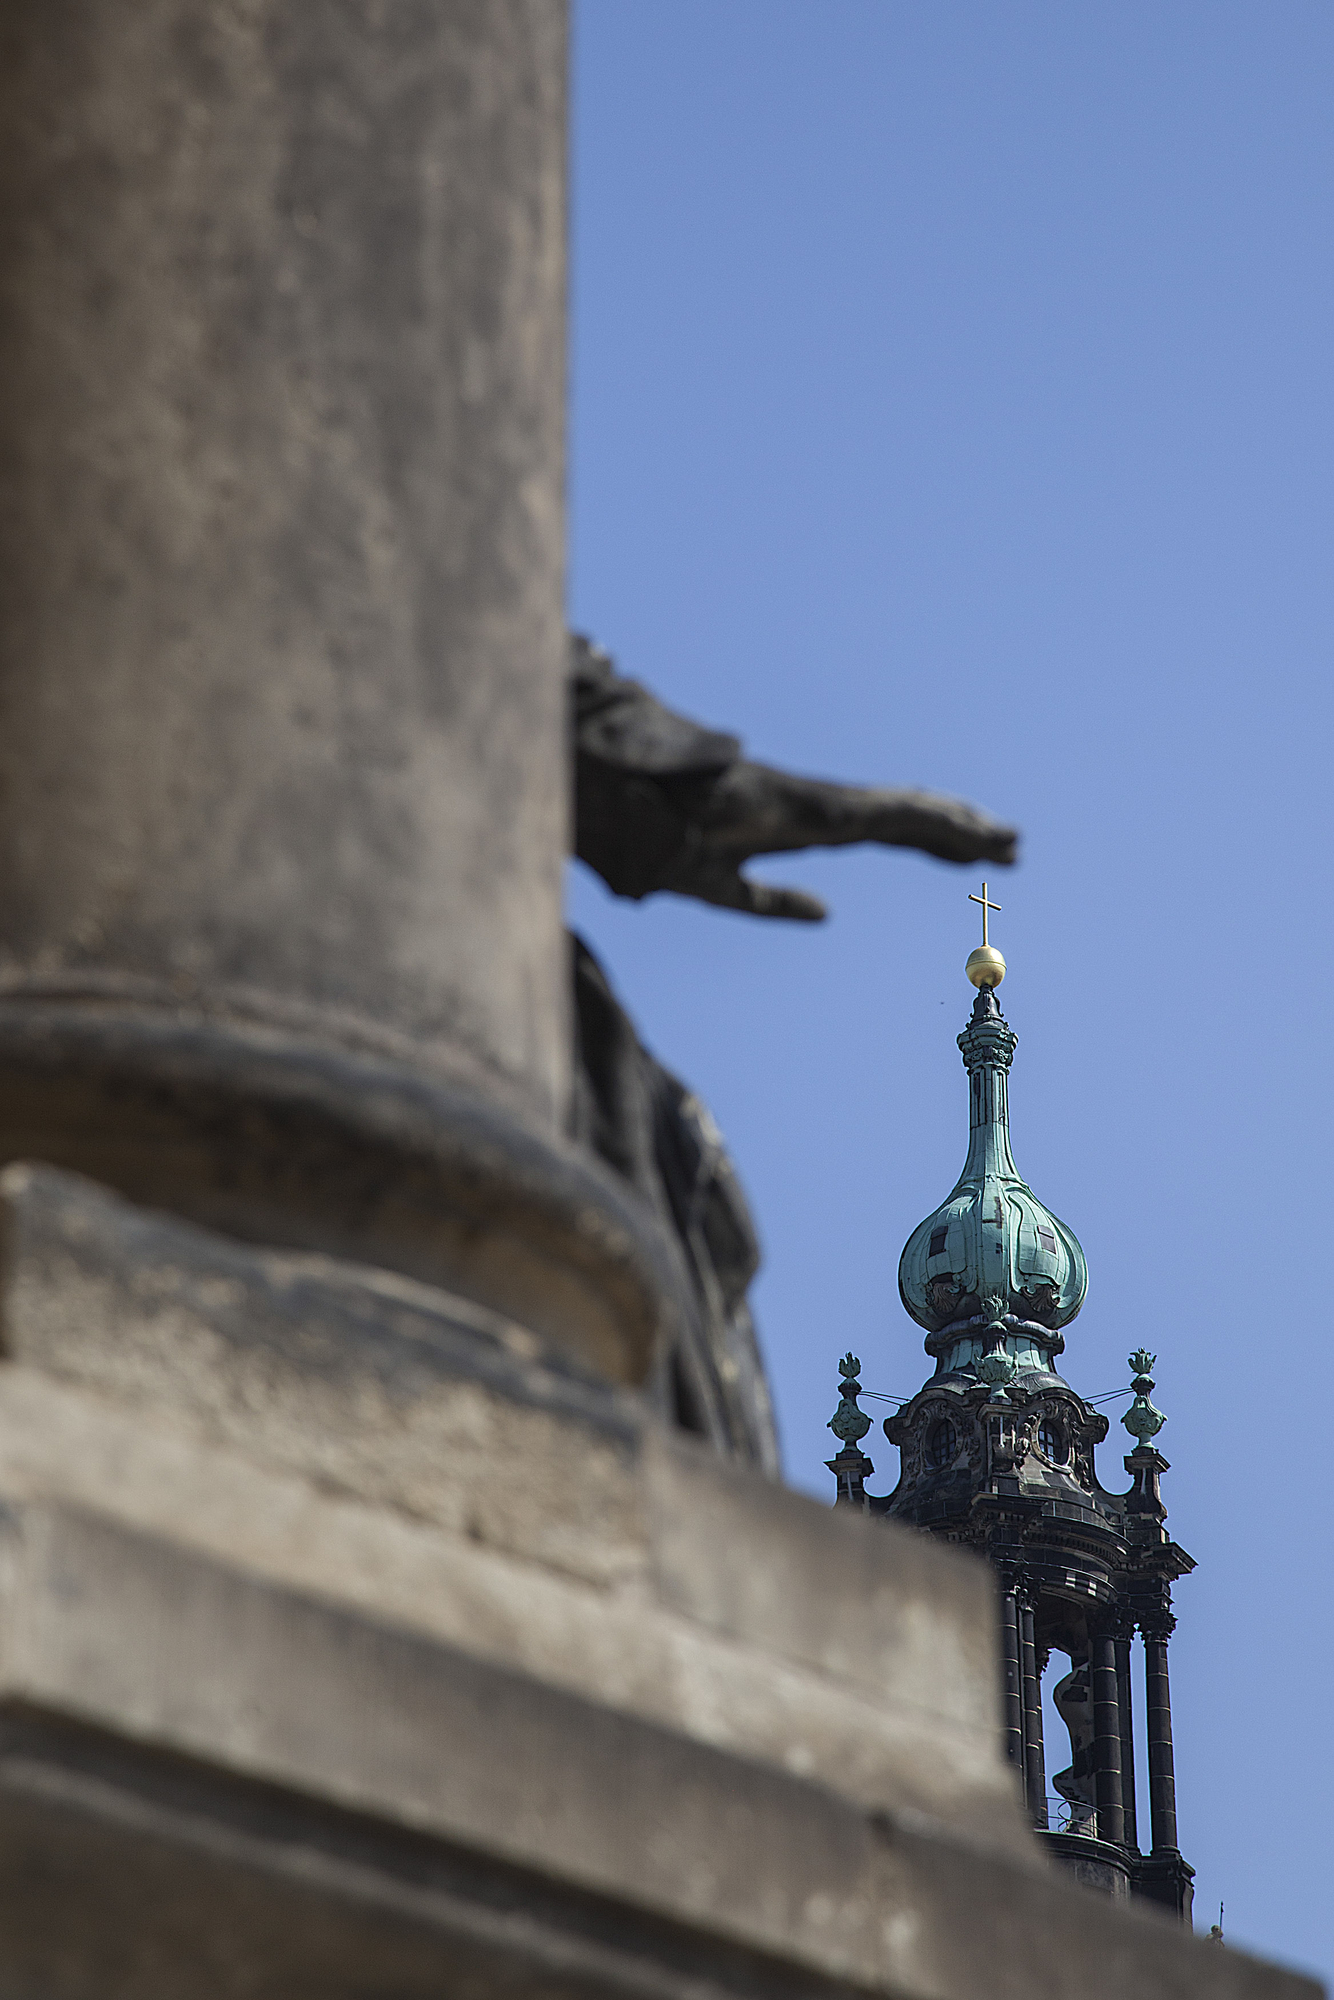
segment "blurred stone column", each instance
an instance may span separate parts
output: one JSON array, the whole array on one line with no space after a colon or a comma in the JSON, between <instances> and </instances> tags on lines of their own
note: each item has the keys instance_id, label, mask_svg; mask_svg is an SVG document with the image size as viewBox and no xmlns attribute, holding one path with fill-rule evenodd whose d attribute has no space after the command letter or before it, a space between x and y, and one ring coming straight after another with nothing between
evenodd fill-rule
<instances>
[{"instance_id":1,"label":"blurred stone column","mask_svg":"<svg viewBox=\"0 0 1334 2000\"><path fill-rule=\"evenodd\" d=\"M616 1193L562 1148L569 1042L560 881L567 813L562 582L565 28L563 0L135 0L14 0L0 33L0 1153L52 1160L241 1236L339 1251L457 1286L573 1343L610 1374L640 1375L661 1308L661 1276Z\"/></svg>"}]
</instances>

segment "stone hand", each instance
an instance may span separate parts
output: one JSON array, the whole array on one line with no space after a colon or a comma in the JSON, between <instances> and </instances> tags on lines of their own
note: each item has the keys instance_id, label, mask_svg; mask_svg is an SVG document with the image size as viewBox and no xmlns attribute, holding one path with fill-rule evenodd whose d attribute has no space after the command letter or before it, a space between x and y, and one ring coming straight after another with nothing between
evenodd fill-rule
<instances>
[{"instance_id":1,"label":"stone hand","mask_svg":"<svg viewBox=\"0 0 1334 2000\"><path fill-rule=\"evenodd\" d=\"M666 708L644 685L619 675L609 655L580 635L571 635L570 672L576 852L617 894L636 899L666 890L759 916L818 921L827 914L823 903L804 891L757 883L741 873L744 862L758 855L861 843L913 847L954 863L985 860L1006 865L1015 858L1016 833L963 801L920 791L863 787L796 776L745 759L738 737L706 728Z\"/></svg>"},{"instance_id":2,"label":"stone hand","mask_svg":"<svg viewBox=\"0 0 1334 2000\"><path fill-rule=\"evenodd\" d=\"M740 759L718 774L676 781L670 786L689 831L685 842L662 872L660 887L760 916L819 921L828 914L822 901L803 891L755 882L741 872L743 862L758 855L864 843L914 848L955 864L983 860L1008 866L1015 859L1016 833L965 802L924 791L855 786L801 777Z\"/></svg>"}]
</instances>

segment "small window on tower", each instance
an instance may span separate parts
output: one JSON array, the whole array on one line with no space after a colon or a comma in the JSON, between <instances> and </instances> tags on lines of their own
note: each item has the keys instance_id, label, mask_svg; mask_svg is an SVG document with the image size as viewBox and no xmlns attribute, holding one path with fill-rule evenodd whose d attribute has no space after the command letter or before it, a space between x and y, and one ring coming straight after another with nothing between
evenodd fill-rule
<instances>
[{"instance_id":1,"label":"small window on tower","mask_svg":"<svg viewBox=\"0 0 1334 2000\"><path fill-rule=\"evenodd\" d=\"M1056 1418L1044 1418L1039 1428L1038 1439L1040 1449L1052 1465L1065 1465L1069 1456L1069 1440L1064 1427Z\"/></svg>"},{"instance_id":2,"label":"small window on tower","mask_svg":"<svg viewBox=\"0 0 1334 2000\"><path fill-rule=\"evenodd\" d=\"M944 1253L946 1246L948 1234L948 1227L940 1227L933 1231L930 1237L928 1255L933 1258Z\"/></svg>"},{"instance_id":3,"label":"small window on tower","mask_svg":"<svg viewBox=\"0 0 1334 2000\"><path fill-rule=\"evenodd\" d=\"M931 1431L928 1443L928 1455L931 1465L938 1470L952 1463L957 1447L957 1435L954 1425L947 1417L938 1421Z\"/></svg>"},{"instance_id":4,"label":"small window on tower","mask_svg":"<svg viewBox=\"0 0 1334 2000\"><path fill-rule=\"evenodd\" d=\"M1050 1227L1039 1225L1037 1229L1038 1240L1041 1248L1050 1255L1055 1255L1057 1246L1054 1232Z\"/></svg>"}]
</instances>

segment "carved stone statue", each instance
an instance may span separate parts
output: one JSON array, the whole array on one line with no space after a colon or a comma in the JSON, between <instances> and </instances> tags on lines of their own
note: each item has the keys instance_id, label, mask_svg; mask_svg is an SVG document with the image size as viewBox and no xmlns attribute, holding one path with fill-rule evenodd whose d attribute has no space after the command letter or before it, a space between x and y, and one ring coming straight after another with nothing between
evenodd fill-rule
<instances>
[{"instance_id":1,"label":"carved stone statue","mask_svg":"<svg viewBox=\"0 0 1334 2000\"><path fill-rule=\"evenodd\" d=\"M643 684L618 674L610 656L581 635L571 637L576 852L617 894L636 899L665 891L758 916L820 921L825 906L804 891L754 882L741 871L754 855L863 843L913 847L952 862L1012 862L1017 834L968 804L921 791L861 787L797 776L747 760L738 737L710 730L667 709ZM595 956L576 938L573 963L576 1037L574 1132L647 1199L683 1253L700 1305L701 1336L685 1335L664 1362L655 1390L663 1411L728 1451L777 1472L778 1456L772 1413L745 1292L760 1262L756 1233L740 1184L717 1127L702 1103L644 1048Z\"/></svg>"}]
</instances>

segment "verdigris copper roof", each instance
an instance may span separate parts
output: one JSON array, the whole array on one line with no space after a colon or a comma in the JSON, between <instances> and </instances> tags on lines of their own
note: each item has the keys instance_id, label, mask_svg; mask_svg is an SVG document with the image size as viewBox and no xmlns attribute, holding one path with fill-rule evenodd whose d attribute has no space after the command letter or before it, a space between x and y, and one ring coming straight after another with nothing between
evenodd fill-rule
<instances>
[{"instance_id":1,"label":"verdigris copper roof","mask_svg":"<svg viewBox=\"0 0 1334 2000\"><path fill-rule=\"evenodd\" d=\"M912 1232L898 1266L900 1293L907 1311L928 1333L927 1350L940 1352L939 1337L989 1327L1011 1333L1024 1325L1048 1351L1060 1351L1059 1330L1077 1314L1087 1292L1087 1266L1075 1233L1039 1201L1020 1175L1012 1157L1008 1121L1008 1075L1018 1039L1000 1011L994 988L998 980L980 986L968 1025L957 1039L970 1082L970 1130L968 1151L961 1177L947 1199Z\"/></svg>"}]
</instances>

